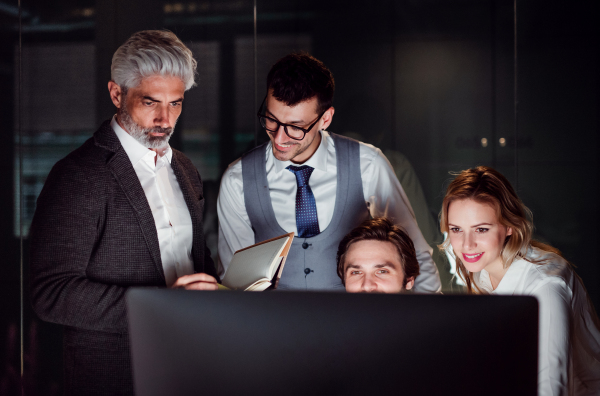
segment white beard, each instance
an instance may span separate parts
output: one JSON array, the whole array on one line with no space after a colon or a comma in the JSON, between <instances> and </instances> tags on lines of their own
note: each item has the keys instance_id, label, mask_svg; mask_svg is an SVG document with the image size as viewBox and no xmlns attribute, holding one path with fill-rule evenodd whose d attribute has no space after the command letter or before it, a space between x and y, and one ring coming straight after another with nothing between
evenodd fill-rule
<instances>
[{"instance_id":1,"label":"white beard","mask_svg":"<svg viewBox=\"0 0 600 396\"><path fill-rule=\"evenodd\" d=\"M161 149L166 147L171 136L175 128L163 128L158 126L146 128L141 126L134 121L126 109L126 103L123 103L123 105L119 110L119 119L122 123L126 131L136 140L145 147L149 149ZM152 136L151 133L164 133L164 136Z\"/></svg>"}]
</instances>

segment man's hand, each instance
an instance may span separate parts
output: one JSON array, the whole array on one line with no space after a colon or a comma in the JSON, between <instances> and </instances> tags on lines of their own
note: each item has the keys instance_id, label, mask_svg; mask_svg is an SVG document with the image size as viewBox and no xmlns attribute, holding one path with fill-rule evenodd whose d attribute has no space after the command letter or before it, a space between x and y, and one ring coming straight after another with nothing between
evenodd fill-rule
<instances>
[{"instance_id":1,"label":"man's hand","mask_svg":"<svg viewBox=\"0 0 600 396\"><path fill-rule=\"evenodd\" d=\"M186 275L179 278L177 280L170 288L183 288L187 290L218 290L218 284L215 278L207 274L203 273L195 273L197 274Z\"/></svg>"}]
</instances>

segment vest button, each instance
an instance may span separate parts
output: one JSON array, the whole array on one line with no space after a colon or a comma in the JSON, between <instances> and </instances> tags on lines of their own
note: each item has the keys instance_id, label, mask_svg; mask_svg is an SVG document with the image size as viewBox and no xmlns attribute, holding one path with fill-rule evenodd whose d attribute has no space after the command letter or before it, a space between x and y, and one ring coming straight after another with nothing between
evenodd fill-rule
<instances>
[{"instance_id":1,"label":"vest button","mask_svg":"<svg viewBox=\"0 0 600 396\"><path fill-rule=\"evenodd\" d=\"M303 250L304 249L307 249L309 245L308 243L304 242L302 245Z\"/></svg>"},{"instance_id":2,"label":"vest button","mask_svg":"<svg viewBox=\"0 0 600 396\"><path fill-rule=\"evenodd\" d=\"M309 268L305 268L304 272L307 276L311 271L311 269Z\"/></svg>"}]
</instances>

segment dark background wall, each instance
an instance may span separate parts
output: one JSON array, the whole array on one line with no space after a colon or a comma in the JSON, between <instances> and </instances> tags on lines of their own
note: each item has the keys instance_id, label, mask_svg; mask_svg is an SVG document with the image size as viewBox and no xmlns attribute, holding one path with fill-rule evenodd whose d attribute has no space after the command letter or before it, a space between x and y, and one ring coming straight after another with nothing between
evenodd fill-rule
<instances>
[{"instance_id":1,"label":"dark background wall","mask_svg":"<svg viewBox=\"0 0 600 396\"><path fill-rule=\"evenodd\" d=\"M421 182L432 217L437 217L449 173L482 164L491 165L507 175L533 213L537 237L561 249L577 268L596 307L600 306L600 276L596 251L598 215L598 14L595 2L517 1L517 52L514 46L514 2L501 0L431 0L411 1L375 0L370 2L257 0L257 40L254 52L254 1L245 0L160 1L22 0L22 33L19 37L17 1L0 0L0 113L5 150L0 157L0 171L4 186L0 191L0 244L4 262L0 286L0 394L18 394L21 363L19 333L23 329L26 394L60 394L61 385L61 327L39 322L32 313L27 298L27 228L35 208L35 200L53 163L81 144L114 111L106 90L112 53L135 30L167 27L181 37L193 50L199 62L199 86L186 94L185 109L171 144L192 158L206 182L207 205L206 224L209 243L216 251L216 197L221 174L229 163L266 136L256 126L255 113L265 93L264 80L271 64L293 50L309 50L332 70L336 79L335 116L330 131L356 136L383 149L391 157L401 152L410 160ZM23 296L20 290L21 261L25 278Z\"/></svg>"}]
</instances>

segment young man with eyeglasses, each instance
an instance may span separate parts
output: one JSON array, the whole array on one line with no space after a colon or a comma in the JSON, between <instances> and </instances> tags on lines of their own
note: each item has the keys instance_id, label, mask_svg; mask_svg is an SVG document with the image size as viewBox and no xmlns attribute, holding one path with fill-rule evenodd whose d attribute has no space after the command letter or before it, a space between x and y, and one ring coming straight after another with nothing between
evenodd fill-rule
<instances>
[{"instance_id":1,"label":"young man with eyeglasses","mask_svg":"<svg viewBox=\"0 0 600 396\"><path fill-rule=\"evenodd\" d=\"M370 217L388 217L405 230L414 242L420 269L414 288L418 292L439 292L441 287L438 271L431 257L431 250L420 232L409 202L389 163L380 150L370 145L327 132L335 111L332 105L334 90L334 78L323 63L308 54L291 54L277 61L267 76L267 95L258 112L259 121L269 135L270 141L253 149L231 164L223 176L218 202L220 275L224 273L235 251L261 241L290 232L296 235L278 286L281 290L345 290L336 270L336 256L339 243L346 234Z\"/></svg>"}]
</instances>

